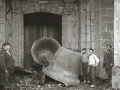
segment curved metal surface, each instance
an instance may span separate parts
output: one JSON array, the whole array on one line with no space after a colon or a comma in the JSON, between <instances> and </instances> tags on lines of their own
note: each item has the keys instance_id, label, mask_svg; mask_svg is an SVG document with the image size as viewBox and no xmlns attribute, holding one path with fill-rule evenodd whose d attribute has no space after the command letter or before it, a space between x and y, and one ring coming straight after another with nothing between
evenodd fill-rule
<instances>
[{"instance_id":1,"label":"curved metal surface","mask_svg":"<svg viewBox=\"0 0 120 90\"><path fill-rule=\"evenodd\" d=\"M59 42L52 38L48 37L44 37L42 38L41 38L35 41L33 45L32 44L31 53L33 58L37 63L41 65L43 60L48 60L48 63L50 59L51 61L54 55L60 46L61 47L60 43L59 45Z\"/></svg>"},{"instance_id":2,"label":"curved metal surface","mask_svg":"<svg viewBox=\"0 0 120 90\"><path fill-rule=\"evenodd\" d=\"M52 62L50 62L49 66L44 68L43 71L46 75L52 78L65 84L72 85L79 85L80 83L79 79L78 78L79 73L81 64L82 56L81 54L75 52L62 47L60 47L57 51L52 60Z\"/></svg>"}]
</instances>

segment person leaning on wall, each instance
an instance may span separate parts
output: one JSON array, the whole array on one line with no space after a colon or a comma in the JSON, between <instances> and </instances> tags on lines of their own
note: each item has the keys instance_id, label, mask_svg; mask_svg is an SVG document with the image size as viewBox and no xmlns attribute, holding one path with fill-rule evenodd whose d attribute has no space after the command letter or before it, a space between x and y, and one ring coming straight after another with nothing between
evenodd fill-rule
<instances>
[{"instance_id":1,"label":"person leaning on wall","mask_svg":"<svg viewBox=\"0 0 120 90\"><path fill-rule=\"evenodd\" d=\"M10 52L11 44L8 42L4 42L2 46L2 50L0 52L0 90L5 90L4 86L8 84L8 81L9 75L13 73L14 69L14 61Z\"/></svg>"}]
</instances>

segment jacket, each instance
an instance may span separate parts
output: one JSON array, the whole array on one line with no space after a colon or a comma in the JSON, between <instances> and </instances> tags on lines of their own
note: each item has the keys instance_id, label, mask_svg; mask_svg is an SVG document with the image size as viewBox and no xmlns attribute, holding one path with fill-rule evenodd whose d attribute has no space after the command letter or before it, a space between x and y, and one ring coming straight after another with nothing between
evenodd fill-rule
<instances>
[{"instance_id":1,"label":"jacket","mask_svg":"<svg viewBox=\"0 0 120 90\"><path fill-rule=\"evenodd\" d=\"M112 68L114 65L114 53L111 49L110 51L107 51L104 56L103 67L106 68Z\"/></svg>"},{"instance_id":2,"label":"jacket","mask_svg":"<svg viewBox=\"0 0 120 90\"><path fill-rule=\"evenodd\" d=\"M14 61L12 57L12 56L9 55L5 50L1 50L0 53L0 86L6 85L8 82L8 78L6 74L6 70L9 72L7 73L11 73L9 74L13 73L14 69Z\"/></svg>"}]
</instances>

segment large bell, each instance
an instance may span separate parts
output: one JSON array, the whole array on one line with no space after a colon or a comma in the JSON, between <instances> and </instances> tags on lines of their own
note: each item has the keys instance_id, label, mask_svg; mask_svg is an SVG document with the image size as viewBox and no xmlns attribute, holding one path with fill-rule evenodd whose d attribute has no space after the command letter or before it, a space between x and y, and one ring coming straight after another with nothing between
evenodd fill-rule
<instances>
[{"instance_id":1,"label":"large bell","mask_svg":"<svg viewBox=\"0 0 120 90\"><path fill-rule=\"evenodd\" d=\"M32 46L31 51L33 59L39 64L41 65L42 60L45 60L43 59L48 60L48 63L50 59L51 61L54 55L60 46L61 47L60 43L59 45L59 42L52 38L48 37L42 37L44 38L39 38L41 39L36 40Z\"/></svg>"},{"instance_id":2,"label":"large bell","mask_svg":"<svg viewBox=\"0 0 120 90\"><path fill-rule=\"evenodd\" d=\"M69 50L63 47L60 47L57 51L53 58L48 67L43 68L43 72L48 76L56 80L68 85L79 85L80 83L79 79L78 78L78 77L80 70L82 55L78 53L71 50Z\"/></svg>"}]
</instances>

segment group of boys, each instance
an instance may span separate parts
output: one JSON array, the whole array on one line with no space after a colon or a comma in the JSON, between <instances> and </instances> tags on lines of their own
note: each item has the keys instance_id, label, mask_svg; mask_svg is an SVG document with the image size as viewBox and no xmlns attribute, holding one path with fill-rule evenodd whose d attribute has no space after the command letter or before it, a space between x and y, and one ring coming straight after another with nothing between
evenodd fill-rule
<instances>
[{"instance_id":1,"label":"group of boys","mask_svg":"<svg viewBox=\"0 0 120 90\"><path fill-rule=\"evenodd\" d=\"M90 48L89 50L89 54L88 55L86 51L88 50L85 48L83 48L82 51L82 57L83 55L82 60L82 69L83 81L84 79L83 83L90 83L92 88L96 86L96 68L99 63L100 60L99 59L97 56L97 55L94 54L94 49ZM106 72L108 75L108 81L106 85L110 85L111 84L112 74L112 68L114 65L114 53L112 49L112 46L110 45L105 46L107 47L107 50L105 54L104 53L103 68L105 68Z\"/></svg>"}]
</instances>

